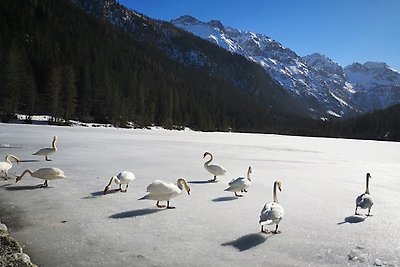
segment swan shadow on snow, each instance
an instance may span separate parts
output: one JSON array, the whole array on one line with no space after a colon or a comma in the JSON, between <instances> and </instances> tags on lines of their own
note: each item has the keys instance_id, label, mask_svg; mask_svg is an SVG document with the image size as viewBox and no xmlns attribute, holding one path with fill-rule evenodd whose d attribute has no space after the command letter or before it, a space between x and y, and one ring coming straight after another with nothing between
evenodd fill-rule
<instances>
[{"instance_id":1,"label":"swan shadow on snow","mask_svg":"<svg viewBox=\"0 0 400 267\"><path fill-rule=\"evenodd\" d=\"M194 181L188 181L189 184L213 184L218 182L218 179L217 181L209 180L198 180Z\"/></svg>"},{"instance_id":2,"label":"swan shadow on snow","mask_svg":"<svg viewBox=\"0 0 400 267\"><path fill-rule=\"evenodd\" d=\"M265 242L271 235L267 236L265 234L259 233L254 233L242 236L235 240L221 244L223 246L232 246L239 250L240 251L244 251L250 249L259 245Z\"/></svg>"},{"instance_id":3,"label":"swan shadow on snow","mask_svg":"<svg viewBox=\"0 0 400 267\"><path fill-rule=\"evenodd\" d=\"M239 198L235 196L227 196L225 197L220 197L212 199L213 202L220 202L231 201L236 200Z\"/></svg>"},{"instance_id":4,"label":"swan shadow on snow","mask_svg":"<svg viewBox=\"0 0 400 267\"><path fill-rule=\"evenodd\" d=\"M110 216L108 217L111 218L116 219L120 219L136 217L148 215L153 214L164 210L166 209L147 208L143 208L145 209L141 209L128 211L117 213Z\"/></svg>"},{"instance_id":5,"label":"swan shadow on snow","mask_svg":"<svg viewBox=\"0 0 400 267\"><path fill-rule=\"evenodd\" d=\"M365 220L367 217L368 216L356 215L352 215L345 217L345 218L343 222L339 222L336 224L340 225L346 223L352 223L350 224L359 223L365 221Z\"/></svg>"},{"instance_id":6,"label":"swan shadow on snow","mask_svg":"<svg viewBox=\"0 0 400 267\"><path fill-rule=\"evenodd\" d=\"M104 194L104 190L93 192L89 194L91 195L83 198L84 199L91 199L99 197L110 194L113 194L121 191L118 189L111 189L113 190L109 190L105 193L107 194Z\"/></svg>"},{"instance_id":7,"label":"swan shadow on snow","mask_svg":"<svg viewBox=\"0 0 400 267\"><path fill-rule=\"evenodd\" d=\"M47 189L54 188L50 186L46 187L42 187L39 185L34 185L32 186L10 186L6 187L6 190L11 191L19 191L30 190L43 189Z\"/></svg>"}]
</instances>

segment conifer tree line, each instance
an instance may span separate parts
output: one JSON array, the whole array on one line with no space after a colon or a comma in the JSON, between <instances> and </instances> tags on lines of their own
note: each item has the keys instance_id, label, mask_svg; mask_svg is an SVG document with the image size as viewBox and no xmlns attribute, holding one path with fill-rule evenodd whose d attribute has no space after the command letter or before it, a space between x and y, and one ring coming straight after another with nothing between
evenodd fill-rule
<instances>
[{"instance_id":1,"label":"conifer tree line","mask_svg":"<svg viewBox=\"0 0 400 267\"><path fill-rule=\"evenodd\" d=\"M1 60L4 64L0 72L1 87L0 96L0 112L3 120L8 120L17 112L27 114L49 114L56 120L61 117L66 120L77 119L124 126L128 120L142 126L154 124L169 128L175 125L188 126L199 129L210 130L231 128L236 129L253 129L265 127L268 115L261 107L254 107L250 98L244 95L223 79L213 78L201 71L184 67L166 57L157 48L145 46L112 26L90 17L66 1L5 0L1 2L0 33ZM251 118L244 109L259 115Z\"/></svg>"}]
</instances>

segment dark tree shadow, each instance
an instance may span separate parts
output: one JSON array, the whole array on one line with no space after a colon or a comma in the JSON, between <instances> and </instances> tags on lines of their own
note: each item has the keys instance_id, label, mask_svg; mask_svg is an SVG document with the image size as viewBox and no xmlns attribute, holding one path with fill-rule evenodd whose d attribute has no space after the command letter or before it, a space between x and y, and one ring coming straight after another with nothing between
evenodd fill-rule
<instances>
[{"instance_id":1,"label":"dark tree shadow","mask_svg":"<svg viewBox=\"0 0 400 267\"><path fill-rule=\"evenodd\" d=\"M222 202L236 200L239 198L235 196L228 196L226 197L220 197L212 199L213 202Z\"/></svg>"},{"instance_id":2,"label":"dark tree shadow","mask_svg":"<svg viewBox=\"0 0 400 267\"><path fill-rule=\"evenodd\" d=\"M136 217L148 215L156 213L167 209L159 209L151 208L153 209L147 208L143 208L145 209L132 210L114 214L109 217L110 218L116 219L120 219Z\"/></svg>"},{"instance_id":3,"label":"dark tree shadow","mask_svg":"<svg viewBox=\"0 0 400 267\"><path fill-rule=\"evenodd\" d=\"M351 223L351 224L363 222L367 217L368 216L356 215L352 215L345 217L345 218L343 222L339 222L336 224L340 225L346 223Z\"/></svg>"},{"instance_id":4,"label":"dark tree shadow","mask_svg":"<svg viewBox=\"0 0 400 267\"><path fill-rule=\"evenodd\" d=\"M43 189L47 189L54 188L50 186L46 187L42 187L39 185L35 185L33 186L10 186L6 187L6 190L11 191L19 191L30 190Z\"/></svg>"},{"instance_id":5,"label":"dark tree shadow","mask_svg":"<svg viewBox=\"0 0 400 267\"><path fill-rule=\"evenodd\" d=\"M240 251L244 251L250 249L259 245L265 242L271 235L268 236L264 234L260 233L252 233L254 234L250 234L242 236L235 240L221 244L223 246L232 246L239 250Z\"/></svg>"}]
</instances>

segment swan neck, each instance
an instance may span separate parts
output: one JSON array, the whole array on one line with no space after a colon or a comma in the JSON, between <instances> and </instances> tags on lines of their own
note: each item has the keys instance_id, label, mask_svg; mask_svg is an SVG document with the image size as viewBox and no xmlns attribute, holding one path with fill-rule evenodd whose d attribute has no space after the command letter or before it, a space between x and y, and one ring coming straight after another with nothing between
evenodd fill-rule
<instances>
[{"instance_id":1,"label":"swan neck","mask_svg":"<svg viewBox=\"0 0 400 267\"><path fill-rule=\"evenodd\" d=\"M178 179L177 184L178 188L182 190L184 187L186 191L190 190L190 189L186 181L186 180L183 179L183 178L179 178L181 179Z\"/></svg>"},{"instance_id":2,"label":"swan neck","mask_svg":"<svg viewBox=\"0 0 400 267\"><path fill-rule=\"evenodd\" d=\"M10 164L12 164L11 160L9 159L11 158L18 162L19 162L19 159L13 155L8 155L5 157L5 161Z\"/></svg>"},{"instance_id":3,"label":"swan neck","mask_svg":"<svg viewBox=\"0 0 400 267\"><path fill-rule=\"evenodd\" d=\"M25 170L24 170L20 176L17 176L16 181L17 182L21 179L22 179L23 176L27 173L29 173L32 177L33 172L31 170L27 169Z\"/></svg>"},{"instance_id":4,"label":"swan neck","mask_svg":"<svg viewBox=\"0 0 400 267\"><path fill-rule=\"evenodd\" d=\"M369 176L367 176L366 179L366 187L365 194L370 194L369 191Z\"/></svg>"},{"instance_id":5,"label":"swan neck","mask_svg":"<svg viewBox=\"0 0 400 267\"><path fill-rule=\"evenodd\" d=\"M115 181L118 185L119 183L119 179L115 176L111 177L111 178L107 186L109 186L107 187L111 186L112 182Z\"/></svg>"},{"instance_id":6,"label":"swan neck","mask_svg":"<svg viewBox=\"0 0 400 267\"><path fill-rule=\"evenodd\" d=\"M208 153L206 154L210 156L210 159L203 164L206 166L208 166L211 162L213 159L213 157L211 153Z\"/></svg>"},{"instance_id":7,"label":"swan neck","mask_svg":"<svg viewBox=\"0 0 400 267\"><path fill-rule=\"evenodd\" d=\"M54 138L52 142L52 148L55 150L57 150L56 143L56 138Z\"/></svg>"},{"instance_id":8,"label":"swan neck","mask_svg":"<svg viewBox=\"0 0 400 267\"><path fill-rule=\"evenodd\" d=\"M277 184L275 181L273 191L273 202L278 203L280 202L278 202L277 193Z\"/></svg>"},{"instance_id":9,"label":"swan neck","mask_svg":"<svg viewBox=\"0 0 400 267\"><path fill-rule=\"evenodd\" d=\"M251 168L249 168L247 174L247 178L250 182L251 180L250 174L251 172Z\"/></svg>"}]
</instances>

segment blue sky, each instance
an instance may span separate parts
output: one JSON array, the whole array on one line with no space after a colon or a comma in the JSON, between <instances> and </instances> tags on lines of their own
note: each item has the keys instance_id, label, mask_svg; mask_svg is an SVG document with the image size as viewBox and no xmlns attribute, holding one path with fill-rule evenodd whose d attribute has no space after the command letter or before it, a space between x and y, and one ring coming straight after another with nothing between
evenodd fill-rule
<instances>
[{"instance_id":1,"label":"blue sky","mask_svg":"<svg viewBox=\"0 0 400 267\"><path fill-rule=\"evenodd\" d=\"M356 62L362 63L369 61L385 62L391 67L400 71L400 0L234 0L203 0L199 1L189 0L119 0L120 3L149 17L168 21L183 15L190 15L202 21L218 19L225 25L244 30L265 34L286 46L302 56L316 52L326 55L336 62L343 66Z\"/></svg>"}]
</instances>

